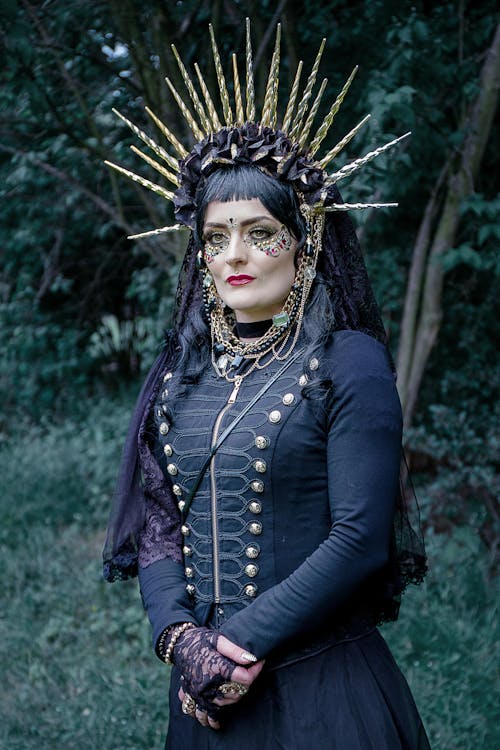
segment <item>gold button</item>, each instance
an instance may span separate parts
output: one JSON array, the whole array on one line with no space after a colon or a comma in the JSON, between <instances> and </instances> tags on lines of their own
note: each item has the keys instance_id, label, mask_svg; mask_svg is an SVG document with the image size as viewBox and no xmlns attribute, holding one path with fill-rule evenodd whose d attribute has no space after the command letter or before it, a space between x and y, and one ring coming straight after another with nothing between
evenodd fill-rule
<instances>
[{"instance_id":1,"label":"gold button","mask_svg":"<svg viewBox=\"0 0 500 750\"><path fill-rule=\"evenodd\" d=\"M164 449L163 447L164 453L167 457L168 457L172 456L173 452L172 446L169 444L165 444Z\"/></svg>"},{"instance_id":2,"label":"gold button","mask_svg":"<svg viewBox=\"0 0 500 750\"><path fill-rule=\"evenodd\" d=\"M259 548L257 546L253 545L248 545L245 550L245 553L248 559L253 559L257 558L260 552Z\"/></svg>"},{"instance_id":3,"label":"gold button","mask_svg":"<svg viewBox=\"0 0 500 750\"><path fill-rule=\"evenodd\" d=\"M162 435L166 435L169 431L169 426L166 422L162 422L160 425L159 430Z\"/></svg>"},{"instance_id":4,"label":"gold button","mask_svg":"<svg viewBox=\"0 0 500 750\"><path fill-rule=\"evenodd\" d=\"M308 378L306 374L302 374L304 375L301 375L298 381L299 385L303 387L304 386L308 383Z\"/></svg>"},{"instance_id":5,"label":"gold button","mask_svg":"<svg viewBox=\"0 0 500 750\"><path fill-rule=\"evenodd\" d=\"M281 412L278 410L273 410L269 415L269 421L274 424L280 423L281 419Z\"/></svg>"},{"instance_id":6,"label":"gold button","mask_svg":"<svg viewBox=\"0 0 500 750\"><path fill-rule=\"evenodd\" d=\"M253 481L252 481L250 487L251 485L252 490L257 493L261 493L264 492L264 483L260 480L255 480Z\"/></svg>"},{"instance_id":7,"label":"gold button","mask_svg":"<svg viewBox=\"0 0 500 750\"><path fill-rule=\"evenodd\" d=\"M172 487L173 493L177 496L183 495L182 494L182 489L179 484L174 484Z\"/></svg>"},{"instance_id":8,"label":"gold button","mask_svg":"<svg viewBox=\"0 0 500 750\"><path fill-rule=\"evenodd\" d=\"M284 404L288 406L293 404L295 400L295 397L293 393L288 393L284 395L282 400Z\"/></svg>"},{"instance_id":9,"label":"gold button","mask_svg":"<svg viewBox=\"0 0 500 750\"><path fill-rule=\"evenodd\" d=\"M162 391L161 396L162 400L166 400L168 396L169 392L167 388L166 388Z\"/></svg>"},{"instance_id":10,"label":"gold button","mask_svg":"<svg viewBox=\"0 0 500 750\"><path fill-rule=\"evenodd\" d=\"M183 554L186 556L191 556L192 554L192 548L186 545L184 546L183 547Z\"/></svg>"},{"instance_id":11,"label":"gold button","mask_svg":"<svg viewBox=\"0 0 500 750\"><path fill-rule=\"evenodd\" d=\"M245 586L244 591L245 594L250 597L255 597L257 593L257 588L258 587L253 584L249 584Z\"/></svg>"},{"instance_id":12,"label":"gold button","mask_svg":"<svg viewBox=\"0 0 500 750\"><path fill-rule=\"evenodd\" d=\"M195 587L194 585L190 583L191 584L186 585L186 591L191 595L195 593Z\"/></svg>"},{"instance_id":13,"label":"gold button","mask_svg":"<svg viewBox=\"0 0 500 750\"><path fill-rule=\"evenodd\" d=\"M309 363L309 368L313 371L317 370L319 367L319 361L316 357L312 357Z\"/></svg>"},{"instance_id":14,"label":"gold button","mask_svg":"<svg viewBox=\"0 0 500 750\"><path fill-rule=\"evenodd\" d=\"M186 504L184 500L180 500L178 503L178 509L182 512L184 509Z\"/></svg>"},{"instance_id":15,"label":"gold button","mask_svg":"<svg viewBox=\"0 0 500 750\"><path fill-rule=\"evenodd\" d=\"M183 524L181 527L181 532L184 536L188 536L190 533L190 529L187 525Z\"/></svg>"},{"instance_id":16,"label":"gold button","mask_svg":"<svg viewBox=\"0 0 500 750\"><path fill-rule=\"evenodd\" d=\"M164 377L163 380L165 382L166 382L172 378L172 374L171 372L167 372Z\"/></svg>"},{"instance_id":17,"label":"gold button","mask_svg":"<svg viewBox=\"0 0 500 750\"><path fill-rule=\"evenodd\" d=\"M249 505L249 511L255 514L260 514L262 511L262 506L260 502L256 501L252 501Z\"/></svg>"},{"instance_id":18,"label":"gold button","mask_svg":"<svg viewBox=\"0 0 500 750\"><path fill-rule=\"evenodd\" d=\"M167 471L170 475L174 476L177 475L178 471L176 464L171 463L167 465Z\"/></svg>"},{"instance_id":19,"label":"gold button","mask_svg":"<svg viewBox=\"0 0 500 750\"><path fill-rule=\"evenodd\" d=\"M249 528L250 533L253 535L260 535L262 532L262 524L259 522L254 522L250 523Z\"/></svg>"},{"instance_id":20,"label":"gold button","mask_svg":"<svg viewBox=\"0 0 500 750\"><path fill-rule=\"evenodd\" d=\"M244 570L246 574L250 577L254 577L258 574L259 569L257 565L252 563L247 565L246 565Z\"/></svg>"},{"instance_id":21,"label":"gold button","mask_svg":"<svg viewBox=\"0 0 500 750\"><path fill-rule=\"evenodd\" d=\"M261 460L258 460L254 461L253 465L256 471L260 473L265 473L267 469L267 465L265 461Z\"/></svg>"},{"instance_id":22,"label":"gold button","mask_svg":"<svg viewBox=\"0 0 500 750\"><path fill-rule=\"evenodd\" d=\"M189 567L186 567L185 570L185 574L187 578L192 578L194 574L194 572L193 568Z\"/></svg>"},{"instance_id":23,"label":"gold button","mask_svg":"<svg viewBox=\"0 0 500 750\"><path fill-rule=\"evenodd\" d=\"M255 439L255 444L258 449L265 449L269 444L269 439L263 436L257 436Z\"/></svg>"}]
</instances>

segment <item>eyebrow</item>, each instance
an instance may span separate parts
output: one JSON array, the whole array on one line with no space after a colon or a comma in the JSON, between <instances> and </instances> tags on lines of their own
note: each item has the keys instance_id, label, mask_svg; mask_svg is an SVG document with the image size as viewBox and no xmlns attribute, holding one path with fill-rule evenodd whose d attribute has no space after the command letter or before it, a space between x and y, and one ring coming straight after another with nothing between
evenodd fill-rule
<instances>
[{"instance_id":1,"label":"eyebrow","mask_svg":"<svg viewBox=\"0 0 500 750\"><path fill-rule=\"evenodd\" d=\"M268 215L264 216L257 216L237 223L240 225L244 227L257 222L264 221L277 221L272 217ZM227 227L230 222L208 222L204 224L204 229L216 227Z\"/></svg>"}]
</instances>

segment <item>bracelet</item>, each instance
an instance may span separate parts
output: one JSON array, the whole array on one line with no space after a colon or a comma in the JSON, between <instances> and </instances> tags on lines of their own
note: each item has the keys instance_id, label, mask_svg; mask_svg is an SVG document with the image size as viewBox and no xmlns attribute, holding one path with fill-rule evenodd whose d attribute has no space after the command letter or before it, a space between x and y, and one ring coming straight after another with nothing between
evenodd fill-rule
<instances>
[{"instance_id":1,"label":"bracelet","mask_svg":"<svg viewBox=\"0 0 500 750\"><path fill-rule=\"evenodd\" d=\"M173 628L167 628L162 634L158 643L158 651L163 657L163 661L167 664L172 664L172 657L174 648L179 638L186 630L196 628L195 624L191 622L186 622ZM170 636L169 643L163 655L162 653L166 639Z\"/></svg>"},{"instance_id":2,"label":"bracelet","mask_svg":"<svg viewBox=\"0 0 500 750\"><path fill-rule=\"evenodd\" d=\"M157 642L156 651L157 655L161 658L162 662L164 660L165 642L170 636L175 626L171 625L164 629L161 634Z\"/></svg>"}]
</instances>

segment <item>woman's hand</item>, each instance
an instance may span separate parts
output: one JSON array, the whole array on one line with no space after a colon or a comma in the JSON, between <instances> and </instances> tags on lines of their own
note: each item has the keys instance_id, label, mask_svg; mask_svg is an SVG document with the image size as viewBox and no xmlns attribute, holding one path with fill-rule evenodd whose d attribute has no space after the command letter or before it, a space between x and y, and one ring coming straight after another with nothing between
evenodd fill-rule
<instances>
[{"instance_id":1,"label":"woman's hand","mask_svg":"<svg viewBox=\"0 0 500 750\"><path fill-rule=\"evenodd\" d=\"M231 675L230 681L242 686L246 691L231 692L223 696L218 695L212 702L219 706L226 706L238 702L248 690L260 673L264 665L264 660L257 661L255 657L236 644L232 642L224 636L219 635L217 642L217 651L240 666L236 666Z\"/></svg>"},{"instance_id":2,"label":"woman's hand","mask_svg":"<svg viewBox=\"0 0 500 750\"><path fill-rule=\"evenodd\" d=\"M255 661L255 657L223 636L205 628L197 628L186 632L175 647L175 662L181 671L183 684L179 691L178 696L185 712L198 720L200 724L216 729L220 728L218 717L218 706L228 706L238 702L248 690L262 669L265 661Z\"/></svg>"},{"instance_id":3,"label":"woman's hand","mask_svg":"<svg viewBox=\"0 0 500 750\"><path fill-rule=\"evenodd\" d=\"M173 649L173 662L178 668L182 676L184 691L199 703L211 702L217 695L219 687L224 683L229 681L237 664L233 661L220 653L217 648L218 633L205 627L197 627L185 631L178 639Z\"/></svg>"}]
</instances>

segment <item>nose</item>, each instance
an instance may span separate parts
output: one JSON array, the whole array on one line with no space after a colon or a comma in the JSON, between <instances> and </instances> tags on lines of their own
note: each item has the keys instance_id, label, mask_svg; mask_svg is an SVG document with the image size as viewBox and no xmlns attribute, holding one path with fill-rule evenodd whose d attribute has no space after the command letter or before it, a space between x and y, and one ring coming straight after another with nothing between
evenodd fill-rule
<instances>
[{"instance_id":1,"label":"nose","mask_svg":"<svg viewBox=\"0 0 500 750\"><path fill-rule=\"evenodd\" d=\"M246 262L247 258L247 248L238 231L232 231L229 244L225 253L225 261L230 265L235 265Z\"/></svg>"}]
</instances>

